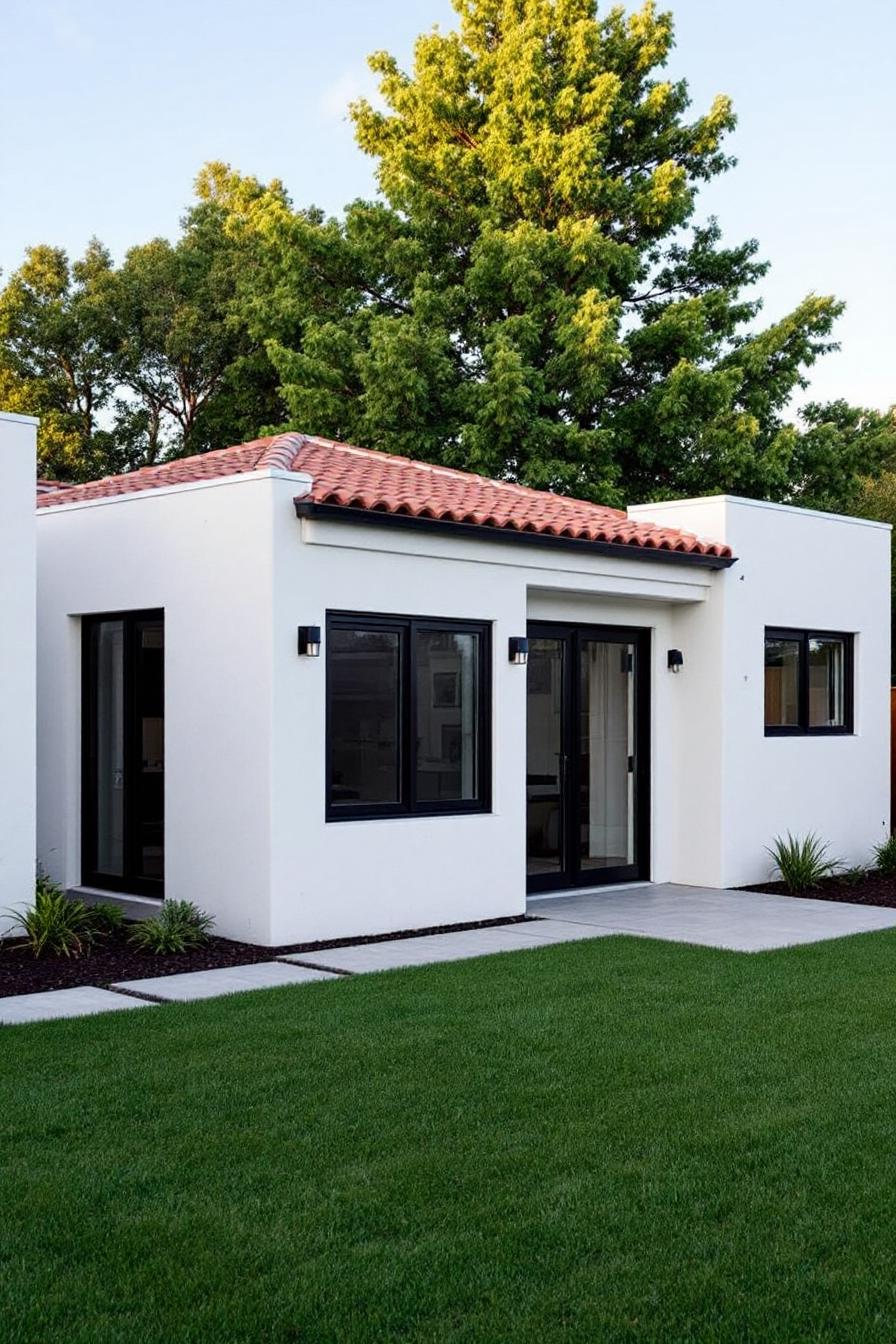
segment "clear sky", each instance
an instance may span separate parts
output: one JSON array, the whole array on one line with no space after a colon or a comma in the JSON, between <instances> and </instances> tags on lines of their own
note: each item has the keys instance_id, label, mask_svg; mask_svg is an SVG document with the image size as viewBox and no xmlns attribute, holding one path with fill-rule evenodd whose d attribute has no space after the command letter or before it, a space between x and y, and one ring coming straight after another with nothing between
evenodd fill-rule
<instances>
[{"instance_id":1,"label":"clear sky","mask_svg":"<svg viewBox=\"0 0 896 1344\"><path fill-rule=\"evenodd\" d=\"M344 109L349 98L372 87L364 61L368 52L386 47L408 64L414 36L434 24L453 25L449 0L152 0L1 0L0 16L0 266L6 274L20 263L25 245L45 240L78 253L94 233L120 257L129 244L175 233L198 167L214 157L265 180L281 177L297 204L317 203L330 212L373 190L371 164L354 145ZM715 92L730 93L741 121L730 143L740 165L703 192L701 213L716 212L730 242L754 235L774 267L763 288L768 320L784 314L808 292L835 293L849 304L837 332L843 348L816 366L810 395L884 407L896 401L896 159L896 3L881 0L670 0L677 23L677 48L669 71L689 78L695 109L703 110Z\"/></svg>"}]
</instances>

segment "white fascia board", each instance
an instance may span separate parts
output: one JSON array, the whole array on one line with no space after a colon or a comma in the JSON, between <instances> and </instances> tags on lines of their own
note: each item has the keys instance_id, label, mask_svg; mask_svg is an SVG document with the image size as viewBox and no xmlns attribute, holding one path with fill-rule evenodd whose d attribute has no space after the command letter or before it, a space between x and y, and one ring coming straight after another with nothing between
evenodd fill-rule
<instances>
[{"instance_id":1,"label":"white fascia board","mask_svg":"<svg viewBox=\"0 0 896 1344\"><path fill-rule=\"evenodd\" d=\"M706 601L711 585L653 575L649 577L624 576L605 572L589 573L579 570L557 569L547 573L544 569L532 570L526 574L528 593L546 596L575 593L585 596L605 596L664 603L697 603Z\"/></svg>"},{"instance_id":2,"label":"white fascia board","mask_svg":"<svg viewBox=\"0 0 896 1344\"><path fill-rule=\"evenodd\" d=\"M716 571L700 567L688 567L624 556L578 555L568 549L541 549L495 538L480 541L416 532L398 532L384 524L381 530L368 524L356 525L346 521L304 517L300 521L303 543L359 552L385 553L407 558L425 558L511 569L525 574L528 586L586 593L637 597L667 602L701 602L710 591Z\"/></svg>"},{"instance_id":3,"label":"white fascia board","mask_svg":"<svg viewBox=\"0 0 896 1344\"><path fill-rule=\"evenodd\" d=\"M11 412L0 411L0 420L15 423L38 426L40 422L39 418L27 415Z\"/></svg>"},{"instance_id":4,"label":"white fascia board","mask_svg":"<svg viewBox=\"0 0 896 1344\"><path fill-rule=\"evenodd\" d=\"M717 495L664 501L628 506L626 512L628 517L635 519L643 517L647 519L658 510L667 511L711 504L724 504L785 513L801 517L810 517L887 530L892 530L891 524L855 516L807 508L798 505L759 500L724 494Z\"/></svg>"},{"instance_id":5,"label":"white fascia board","mask_svg":"<svg viewBox=\"0 0 896 1344\"><path fill-rule=\"evenodd\" d=\"M166 486L148 486L144 489L92 499L58 504L45 504L36 509L38 516L49 513L55 514L102 506L117 505L130 501L178 494L271 479L290 482L295 497L301 497L309 492L313 483L312 477L306 473L296 473L277 468L267 468L259 470L217 477L199 481L178 483ZM52 498L52 491L42 498Z\"/></svg>"}]
</instances>

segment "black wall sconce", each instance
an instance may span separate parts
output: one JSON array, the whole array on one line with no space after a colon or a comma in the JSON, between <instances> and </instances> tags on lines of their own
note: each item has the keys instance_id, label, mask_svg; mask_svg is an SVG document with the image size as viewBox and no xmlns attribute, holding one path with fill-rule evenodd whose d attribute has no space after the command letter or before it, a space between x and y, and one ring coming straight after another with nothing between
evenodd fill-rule
<instances>
[{"instance_id":1,"label":"black wall sconce","mask_svg":"<svg viewBox=\"0 0 896 1344\"><path fill-rule=\"evenodd\" d=\"M678 673L683 666L684 660L682 651L678 649L669 649L667 656L667 668L674 673Z\"/></svg>"},{"instance_id":2,"label":"black wall sconce","mask_svg":"<svg viewBox=\"0 0 896 1344\"><path fill-rule=\"evenodd\" d=\"M519 665L527 665L529 642L527 637L510 637L508 646L509 656L509 660L512 664Z\"/></svg>"},{"instance_id":3,"label":"black wall sconce","mask_svg":"<svg viewBox=\"0 0 896 1344\"><path fill-rule=\"evenodd\" d=\"M309 626L298 626L298 654L311 657L318 657L320 653L321 639L321 627Z\"/></svg>"}]
</instances>

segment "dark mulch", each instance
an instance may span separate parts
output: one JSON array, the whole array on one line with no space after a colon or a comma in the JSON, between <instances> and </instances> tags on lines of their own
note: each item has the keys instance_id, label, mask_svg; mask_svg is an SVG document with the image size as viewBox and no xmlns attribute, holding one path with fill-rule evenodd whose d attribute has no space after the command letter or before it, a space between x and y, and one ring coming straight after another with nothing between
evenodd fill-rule
<instances>
[{"instance_id":1,"label":"dark mulch","mask_svg":"<svg viewBox=\"0 0 896 1344\"><path fill-rule=\"evenodd\" d=\"M513 924L526 921L526 916L423 928L382 935L267 947L214 937L202 948L189 953L162 955L136 949L128 943L128 926L81 957L33 956L24 943L0 939L0 997L87 985L104 987L113 982L273 960L287 953L309 952L363 943L380 942L439 933Z\"/></svg>"},{"instance_id":2,"label":"dark mulch","mask_svg":"<svg viewBox=\"0 0 896 1344\"><path fill-rule=\"evenodd\" d=\"M870 905L896 908L896 878L870 872L857 882L849 881L841 877L826 878L815 887L799 894L796 898L820 899L855 904ZM791 896L782 882L767 882L742 888L746 890Z\"/></svg>"}]
</instances>

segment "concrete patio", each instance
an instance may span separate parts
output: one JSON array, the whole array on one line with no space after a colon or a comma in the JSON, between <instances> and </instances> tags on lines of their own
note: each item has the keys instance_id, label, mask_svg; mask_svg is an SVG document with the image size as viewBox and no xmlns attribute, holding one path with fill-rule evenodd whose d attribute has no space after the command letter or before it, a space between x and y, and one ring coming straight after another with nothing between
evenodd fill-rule
<instances>
[{"instance_id":1,"label":"concrete patio","mask_svg":"<svg viewBox=\"0 0 896 1344\"><path fill-rule=\"evenodd\" d=\"M646 884L622 888L584 891L568 895L529 900L528 914L577 925L586 925L604 933L635 934L665 940L751 953L832 939L896 926L896 909L734 890L714 889L664 884Z\"/></svg>"},{"instance_id":2,"label":"concrete patio","mask_svg":"<svg viewBox=\"0 0 896 1344\"><path fill-rule=\"evenodd\" d=\"M267 962L120 982L107 988L90 987L0 998L0 1023L21 1023L171 1002L189 1002L281 985L320 982L346 976L534 949L564 942L628 935L685 943L743 953L755 953L896 927L896 909L730 890L644 884L541 898L529 902L529 922L397 939L284 955Z\"/></svg>"}]
</instances>

